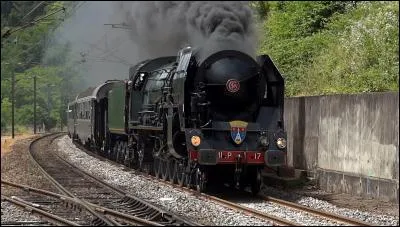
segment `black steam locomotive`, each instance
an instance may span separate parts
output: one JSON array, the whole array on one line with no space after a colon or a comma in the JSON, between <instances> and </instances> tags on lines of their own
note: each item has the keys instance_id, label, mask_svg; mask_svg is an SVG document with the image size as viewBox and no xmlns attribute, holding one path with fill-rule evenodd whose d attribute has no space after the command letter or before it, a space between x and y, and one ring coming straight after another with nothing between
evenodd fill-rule
<instances>
[{"instance_id":1,"label":"black steam locomotive","mask_svg":"<svg viewBox=\"0 0 400 227\"><path fill-rule=\"evenodd\" d=\"M286 134L283 123L284 89L284 80L276 67L267 55L258 56L256 61L244 53L232 50L224 50L215 53L200 61L199 53L188 47L179 51L178 56L163 57L144 61L130 68L129 79L125 81L112 80L79 94L75 100L69 104L69 133L71 137L117 161L178 184L182 186L194 187L203 192L208 184L225 183L242 188L250 186L253 193L258 193L261 182L261 171L264 167L277 168L286 165Z\"/></svg>"}]
</instances>

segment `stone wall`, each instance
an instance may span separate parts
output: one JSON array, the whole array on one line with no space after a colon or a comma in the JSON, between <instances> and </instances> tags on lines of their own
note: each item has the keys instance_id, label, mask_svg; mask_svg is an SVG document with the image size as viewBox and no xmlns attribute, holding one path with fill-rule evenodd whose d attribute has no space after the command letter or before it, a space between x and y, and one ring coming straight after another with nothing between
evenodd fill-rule
<instances>
[{"instance_id":1,"label":"stone wall","mask_svg":"<svg viewBox=\"0 0 400 227\"><path fill-rule=\"evenodd\" d=\"M382 93L373 93L350 95L338 95L288 98L285 102L285 126L288 133L288 163L298 169L308 170L309 174L317 178L321 188L331 192L343 192L394 201L398 201L399 183L399 92L386 92Z\"/></svg>"}]
</instances>

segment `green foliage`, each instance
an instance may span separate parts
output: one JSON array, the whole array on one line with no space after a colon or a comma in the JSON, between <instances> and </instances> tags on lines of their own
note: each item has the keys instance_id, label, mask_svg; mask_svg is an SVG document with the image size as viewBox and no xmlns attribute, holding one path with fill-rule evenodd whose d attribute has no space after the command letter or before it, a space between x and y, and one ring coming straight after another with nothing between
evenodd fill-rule
<instances>
[{"instance_id":1,"label":"green foliage","mask_svg":"<svg viewBox=\"0 0 400 227\"><path fill-rule=\"evenodd\" d=\"M42 122L48 130L61 124L66 124L66 115L64 114L68 100L72 99L80 87L76 86L80 80L76 67L67 58L71 48L69 43L63 44L55 44L51 43L52 32L59 24L64 15L61 11L49 17L42 21L35 23L16 32L7 37L2 38L1 61L1 112L2 110L1 123L2 131L11 129L11 78L14 73L16 81L15 88L15 118L16 128L23 130L28 126L33 128L33 108L34 98L33 77L37 76L37 96L36 100L37 106L37 124L41 126ZM1 3L2 9L1 19L2 33L9 30L13 31L33 20L43 17L59 10L63 7L73 6L76 2L46 2L26 16L39 2L30 1L20 2L11 2L7 1Z\"/></svg>"},{"instance_id":2,"label":"green foliage","mask_svg":"<svg viewBox=\"0 0 400 227\"><path fill-rule=\"evenodd\" d=\"M1 100L1 130L2 132L8 129L7 128L7 127L11 121L11 103L8 98L5 98Z\"/></svg>"},{"instance_id":3,"label":"green foliage","mask_svg":"<svg viewBox=\"0 0 400 227\"><path fill-rule=\"evenodd\" d=\"M258 16L263 19L266 19L269 13L270 9L270 3L266 1L260 1L254 2L250 2L250 6L254 8L257 13Z\"/></svg>"},{"instance_id":4,"label":"green foliage","mask_svg":"<svg viewBox=\"0 0 400 227\"><path fill-rule=\"evenodd\" d=\"M398 10L398 2L269 2L269 11L267 19L263 21L262 38L259 52L269 54L286 78L286 96L344 93L353 93L398 90L399 66L398 37L399 33L398 22L399 15Z\"/></svg>"}]
</instances>

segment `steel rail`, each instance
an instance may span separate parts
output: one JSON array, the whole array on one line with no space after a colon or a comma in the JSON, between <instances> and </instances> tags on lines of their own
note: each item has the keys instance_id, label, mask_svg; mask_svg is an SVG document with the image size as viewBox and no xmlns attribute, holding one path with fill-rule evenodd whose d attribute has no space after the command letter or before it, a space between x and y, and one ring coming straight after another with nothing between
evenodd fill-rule
<instances>
[{"instance_id":1,"label":"steel rail","mask_svg":"<svg viewBox=\"0 0 400 227\"><path fill-rule=\"evenodd\" d=\"M163 184L169 185L178 190L182 192L188 192L193 195L200 198L202 197L209 200L213 201L223 206L234 210L238 210L248 214L252 216L256 217L272 222L276 225L287 226L295 226L298 224L277 217L260 212L256 210L239 205L219 198L202 193L200 193L192 189L185 187L181 187L175 184L173 184L169 181L164 181L153 176L139 171L135 169L131 169L136 173L150 180L154 180ZM77 146L82 150L88 154L93 155L101 159L107 160L119 165L125 166L121 164L105 158L91 151L89 151L85 148L78 144L74 143Z\"/></svg>"},{"instance_id":2,"label":"steel rail","mask_svg":"<svg viewBox=\"0 0 400 227\"><path fill-rule=\"evenodd\" d=\"M106 182L105 182L97 177L82 170L66 160L62 157L57 154L56 154L59 158L67 164L91 179L107 187L108 187L118 193L122 196L139 201L140 203L144 204L153 209L158 211L163 217L166 217L171 220L173 219L191 226L203 226L198 223L189 220L183 217L176 214L173 214L169 213L158 207L137 197L128 194L124 191ZM81 150L83 149L88 152L89 152L99 158L110 161L110 160L100 156L90 151L87 151L87 149L79 145L77 145ZM130 169L136 172L138 172L136 170L132 169Z\"/></svg>"},{"instance_id":3,"label":"steel rail","mask_svg":"<svg viewBox=\"0 0 400 227\"><path fill-rule=\"evenodd\" d=\"M66 160L57 153L52 153L61 161L72 168L73 168L73 171L83 175L96 182L110 189L125 198L131 199L138 202L143 205L157 212L158 213L153 215L153 218L157 217L161 217L167 220L161 224L157 222L145 219L140 218L135 216L117 211L104 207L91 203L85 200L81 200L66 189L48 174L40 165L35 159L31 152L31 156L34 161L42 171L46 177L53 179L52 182L62 193L68 196L72 197L79 202L79 204L85 208L90 212L96 216L106 217L105 215L109 216L132 223L143 225L162 226L164 223L169 224L179 225L202 226L198 223L196 223L180 216L166 211L152 204L141 199L128 194L124 191L120 189L115 187L108 183L82 170ZM50 140L50 143L61 136L66 133L61 133ZM38 140L51 135L56 135L57 133L38 138ZM112 220L115 224L113 225L118 225L120 224ZM32 144L37 141L34 141L30 144Z\"/></svg>"},{"instance_id":4,"label":"steel rail","mask_svg":"<svg viewBox=\"0 0 400 227\"><path fill-rule=\"evenodd\" d=\"M154 180L161 183L165 184L170 185L174 188L184 192L188 192L196 196L202 196L206 198L231 208L236 206L243 211L251 215L253 211L255 211L254 216L261 217L264 215L264 219L272 219L277 218L276 223L280 225L298 225L292 222L284 223L284 220L274 216L265 214L256 210L242 206L233 203L213 196L198 192L192 189L185 187L181 187L175 184L173 184L169 181L165 181L148 174L146 174L135 169L131 169L136 173L150 180ZM331 219L331 220L345 223L357 226L372 226L369 223L359 220L353 218L349 218L341 215L336 214L318 210L310 207L304 206L291 202L283 200L268 196L263 196L259 195L260 198L266 201L273 202L279 205L288 207L313 214L321 217ZM87 153L95 156L103 160L107 160L119 165L124 166L124 165L103 157L93 152L89 151L83 147L78 144L73 143L83 149Z\"/></svg>"},{"instance_id":5,"label":"steel rail","mask_svg":"<svg viewBox=\"0 0 400 227\"><path fill-rule=\"evenodd\" d=\"M66 201L75 202L79 202L72 197L67 196L59 194L46 190L35 188L26 185L15 183L1 179L1 184L3 184L14 187L19 188L25 191L32 192L39 194L48 196L62 200Z\"/></svg>"},{"instance_id":6,"label":"steel rail","mask_svg":"<svg viewBox=\"0 0 400 227\"><path fill-rule=\"evenodd\" d=\"M326 212L324 211L301 205L291 202L272 197L268 196L262 196L260 195L259 197L266 201L272 202L280 205L285 206L310 213L316 215L326 218L328 218L337 221L346 223L357 226L371 226L370 224L363 221L350 218L340 215Z\"/></svg>"},{"instance_id":7,"label":"steel rail","mask_svg":"<svg viewBox=\"0 0 400 227\"><path fill-rule=\"evenodd\" d=\"M35 224L40 225L38 224L43 225L49 223L45 221L5 221L0 223L2 224L0 225L9 226L17 226L24 225Z\"/></svg>"},{"instance_id":8,"label":"steel rail","mask_svg":"<svg viewBox=\"0 0 400 227\"><path fill-rule=\"evenodd\" d=\"M105 214L109 214L120 218L126 221L132 222L136 224L146 225L159 226L164 226L156 222L150 221L149 221L145 219L138 218L134 216L125 214L123 213L106 208L89 202L87 202L93 209L100 212ZM19 188L25 191L32 192L39 194L48 196L59 199L63 201L67 201L73 203L77 205L82 205L79 201L72 197L67 196L59 194L49 191L41 189L31 187L26 185L20 184L15 183L4 180L1 180L1 183L7 185L14 187Z\"/></svg>"},{"instance_id":9,"label":"steel rail","mask_svg":"<svg viewBox=\"0 0 400 227\"><path fill-rule=\"evenodd\" d=\"M203 193L199 193L201 196L210 200L234 209L242 211L248 214L262 219L271 221L275 224L282 226L296 226L299 225L293 222L289 221L288 221L282 218L267 214L254 209L253 209L224 200L217 197L208 195ZM193 189L188 189L191 190Z\"/></svg>"},{"instance_id":10,"label":"steel rail","mask_svg":"<svg viewBox=\"0 0 400 227\"><path fill-rule=\"evenodd\" d=\"M29 152L31 159L33 162L47 179L58 189L64 194L74 198L79 201L80 201L81 205L90 213L98 218L108 225L114 226L120 226L120 224L108 218L92 209L87 203L87 202L78 198L66 189L60 184L44 170L36 160L32 153L34 143L35 144L42 139L52 136L55 136L55 138L60 137L64 134L67 134L63 132L59 133L48 134L41 137L37 138L33 141L31 143L29 147Z\"/></svg>"},{"instance_id":11,"label":"steel rail","mask_svg":"<svg viewBox=\"0 0 400 227\"><path fill-rule=\"evenodd\" d=\"M267 214L254 209L243 206L214 196L208 195L204 193L199 193L199 192L189 188L177 186L168 181L163 181L154 177L156 181L164 183L172 186L176 189L180 190L183 192L188 192L195 196L199 198L207 199L231 209L241 211L249 215L268 221L273 222L274 225L285 226L295 226L299 225L295 223L284 219L282 218ZM153 176L150 177L153 178Z\"/></svg>"},{"instance_id":12,"label":"steel rail","mask_svg":"<svg viewBox=\"0 0 400 227\"><path fill-rule=\"evenodd\" d=\"M50 213L37 208L33 206L29 203L21 199L17 199L13 198L3 195L1 195L1 200L10 202L11 203L19 206L22 207L30 212L35 213L43 217L50 222L57 225L63 226L67 225L72 226L80 226L80 225L74 222L65 219Z\"/></svg>"}]
</instances>

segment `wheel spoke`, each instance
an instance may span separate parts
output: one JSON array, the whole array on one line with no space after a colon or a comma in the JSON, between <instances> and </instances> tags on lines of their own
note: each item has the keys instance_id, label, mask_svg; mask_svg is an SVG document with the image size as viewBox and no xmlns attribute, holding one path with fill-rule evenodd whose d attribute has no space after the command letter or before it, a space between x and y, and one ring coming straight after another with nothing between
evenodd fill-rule
<instances>
[{"instance_id":1,"label":"wheel spoke","mask_svg":"<svg viewBox=\"0 0 400 227\"><path fill-rule=\"evenodd\" d=\"M257 195L260 190L261 186L261 171L260 169L256 169L253 173L253 175L251 185L251 190L253 195Z\"/></svg>"},{"instance_id":2,"label":"wheel spoke","mask_svg":"<svg viewBox=\"0 0 400 227\"><path fill-rule=\"evenodd\" d=\"M185 182L186 180L186 174L184 172L185 166L183 164L179 163L177 163L177 177L179 186L184 187L182 186L186 186Z\"/></svg>"},{"instance_id":3,"label":"wheel spoke","mask_svg":"<svg viewBox=\"0 0 400 227\"><path fill-rule=\"evenodd\" d=\"M165 181L169 179L169 164L168 159L162 159L162 179Z\"/></svg>"},{"instance_id":4,"label":"wheel spoke","mask_svg":"<svg viewBox=\"0 0 400 227\"><path fill-rule=\"evenodd\" d=\"M154 167L153 165L154 169L154 174L156 178L160 178L160 166L161 162L160 164L161 160L157 157L155 157L154 160Z\"/></svg>"},{"instance_id":5,"label":"wheel spoke","mask_svg":"<svg viewBox=\"0 0 400 227\"><path fill-rule=\"evenodd\" d=\"M177 167L176 163L177 163L174 159L170 159L168 163L169 167L169 179L172 184L175 184L176 182L177 171Z\"/></svg>"},{"instance_id":6,"label":"wheel spoke","mask_svg":"<svg viewBox=\"0 0 400 227\"><path fill-rule=\"evenodd\" d=\"M206 189L206 185L207 181L206 172L201 170L199 167L197 169L196 167L195 178L195 182L196 190L199 192L204 192Z\"/></svg>"}]
</instances>

